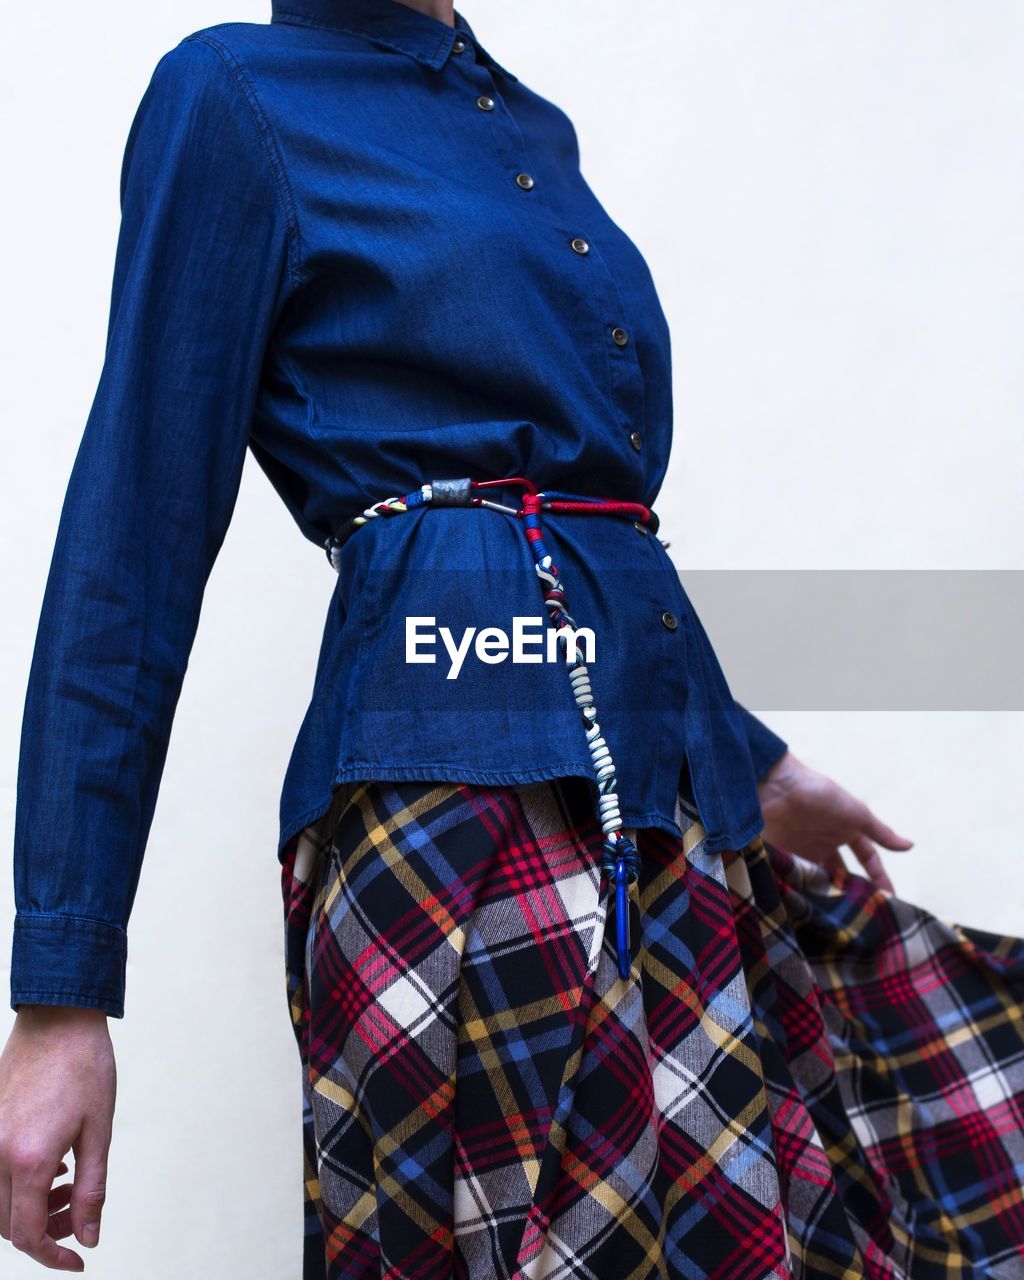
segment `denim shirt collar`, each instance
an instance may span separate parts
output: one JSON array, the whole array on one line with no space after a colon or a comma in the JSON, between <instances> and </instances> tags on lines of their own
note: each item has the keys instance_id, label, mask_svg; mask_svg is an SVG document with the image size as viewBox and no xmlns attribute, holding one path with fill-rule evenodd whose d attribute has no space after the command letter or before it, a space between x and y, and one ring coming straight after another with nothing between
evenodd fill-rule
<instances>
[{"instance_id":1,"label":"denim shirt collar","mask_svg":"<svg viewBox=\"0 0 1024 1280\"><path fill-rule=\"evenodd\" d=\"M337 29L361 36L381 46L403 53L436 70L444 66L452 52L454 41L460 34L475 45L480 60L512 81L519 79L499 63L483 48L465 17L455 10L455 28L396 0L272 0L272 21Z\"/></svg>"}]
</instances>

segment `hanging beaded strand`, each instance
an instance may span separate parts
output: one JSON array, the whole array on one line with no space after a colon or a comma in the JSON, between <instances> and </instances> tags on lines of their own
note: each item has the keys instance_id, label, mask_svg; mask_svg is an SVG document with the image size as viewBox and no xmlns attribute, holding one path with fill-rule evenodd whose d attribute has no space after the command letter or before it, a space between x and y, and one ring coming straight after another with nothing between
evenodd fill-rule
<instances>
[{"instance_id":1,"label":"hanging beaded strand","mask_svg":"<svg viewBox=\"0 0 1024 1280\"><path fill-rule=\"evenodd\" d=\"M601 872L615 892L615 938L617 970L623 980L630 976L632 958L628 888L639 877L640 857L635 844L622 830L617 777L611 751L600 729L589 673L576 645L577 624L569 612L568 601L557 569L544 542L541 515L544 510L582 514L611 514L638 521L655 533L658 526L657 515L644 505L568 494L540 494L530 481L516 477L498 481L444 480L428 482L409 494L379 501L345 523L341 530L324 540L328 558L336 572L340 569L340 549L349 536L369 521L399 515L422 505L480 507L515 516L522 521L550 619L567 667L572 694L582 720L598 791L598 815L603 837ZM509 487L524 489L520 507L516 508L478 496L473 491Z\"/></svg>"},{"instance_id":2,"label":"hanging beaded strand","mask_svg":"<svg viewBox=\"0 0 1024 1280\"><path fill-rule=\"evenodd\" d=\"M574 700L580 712L597 781L599 819L604 838L601 870L615 890L616 953L618 972L623 979L629 978L631 963L628 888L639 876L639 853L634 843L622 830L616 771L610 749L600 730L588 669L580 656L575 638L577 624L568 611L568 602L557 569L544 543L540 516L543 494L526 494L522 499L523 520L549 616L564 653Z\"/></svg>"}]
</instances>

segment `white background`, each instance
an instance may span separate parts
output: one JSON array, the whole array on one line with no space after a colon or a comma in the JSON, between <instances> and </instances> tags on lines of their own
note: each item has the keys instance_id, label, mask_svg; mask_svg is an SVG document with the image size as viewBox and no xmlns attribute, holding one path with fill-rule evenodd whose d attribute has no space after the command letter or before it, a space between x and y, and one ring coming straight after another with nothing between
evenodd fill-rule
<instances>
[{"instance_id":1,"label":"white background","mask_svg":"<svg viewBox=\"0 0 1024 1280\"><path fill-rule=\"evenodd\" d=\"M613 3L609 0L466 0L465 15L496 58L574 117L587 180L648 257L673 330L677 447L660 505L680 568L1021 568L1024 168L1024 9L1012 0L810 0ZM131 929L126 1020L111 1022L121 1078L102 1245L86 1259L95 1277L176 1280L182 1273L278 1280L300 1274L299 1068L285 998L276 846L279 782L308 697L332 575L321 552L304 541L250 457L232 527L212 578L179 709ZM0 114L7 195L0 209L2 268L2 528L4 599L0 812L4 848L10 850L20 717L35 625L64 488L100 368L115 237L120 156L135 107L158 57L191 30L226 20L265 21L270 5L252 0L112 0L86 6L67 1L7 8L0 40ZM963 923L1024 934L1019 812L1022 714L794 713L757 708L805 760L831 772L918 845L888 862L900 895ZM0 939L9 940L13 905L9 874L0 881ZM40 1273L0 1242L5 1277Z\"/></svg>"}]
</instances>

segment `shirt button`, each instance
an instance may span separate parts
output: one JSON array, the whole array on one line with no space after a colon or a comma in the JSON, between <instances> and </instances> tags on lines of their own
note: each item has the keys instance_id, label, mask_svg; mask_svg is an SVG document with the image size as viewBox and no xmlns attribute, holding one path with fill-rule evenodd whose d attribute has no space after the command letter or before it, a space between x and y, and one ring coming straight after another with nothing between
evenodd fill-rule
<instances>
[{"instance_id":1,"label":"shirt button","mask_svg":"<svg viewBox=\"0 0 1024 1280\"><path fill-rule=\"evenodd\" d=\"M529 174L520 172L516 176L516 181L520 188L527 190L531 189L534 185L534 180Z\"/></svg>"},{"instance_id":2,"label":"shirt button","mask_svg":"<svg viewBox=\"0 0 1024 1280\"><path fill-rule=\"evenodd\" d=\"M476 104L482 111L490 111L494 109L495 103L493 99L485 95L482 95L476 99Z\"/></svg>"},{"instance_id":3,"label":"shirt button","mask_svg":"<svg viewBox=\"0 0 1024 1280\"><path fill-rule=\"evenodd\" d=\"M463 52L466 47L466 41L460 37L457 37L452 44L452 53L458 54Z\"/></svg>"},{"instance_id":4,"label":"shirt button","mask_svg":"<svg viewBox=\"0 0 1024 1280\"><path fill-rule=\"evenodd\" d=\"M617 327L612 330L612 337L614 342L621 347L625 346L628 341L628 335L625 329L621 327Z\"/></svg>"},{"instance_id":5,"label":"shirt button","mask_svg":"<svg viewBox=\"0 0 1024 1280\"><path fill-rule=\"evenodd\" d=\"M589 252L589 245L587 241L579 237L575 237L571 242L571 247L576 254L584 255Z\"/></svg>"},{"instance_id":6,"label":"shirt button","mask_svg":"<svg viewBox=\"0 0 1024 1280\"><path fill-rule=\"evenodd\" d=\"M635 451L640 452L642 448L642 439L639 432L635 431L630 433L629 440L631 445Z\"/></svg>"},{"instance_id":7,"label":"shirt button","mask_svg":"<svg viewBox=\"0 0 1024 1280\"><path fill-rule=\"evenodd\" d=\"M661 615L661 621L666 628L671 631L676 629L678 625L678 621L675 615L669 611L664 611Z\"/></svg>"}]
</instances>

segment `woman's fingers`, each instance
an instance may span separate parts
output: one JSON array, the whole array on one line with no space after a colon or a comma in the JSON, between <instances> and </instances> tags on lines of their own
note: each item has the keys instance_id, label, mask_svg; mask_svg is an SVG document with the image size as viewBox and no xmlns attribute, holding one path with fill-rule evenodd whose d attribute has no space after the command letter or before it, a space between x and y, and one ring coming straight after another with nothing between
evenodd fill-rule
<instances>
[{"instance_id":1,"label":"woman's fingers","mask_svg":"<svg viewBox=\"0 0 1024 1280\"><path fill-rule=\"evenodd\" d=\"M871 811L867 810L864 825L864 831L869 838L887 849L897 851L904 851L913 847L914 842L908 838L900 836L889 826L874 815Z\"/></svg>"},{"instance_id":2,"label":"woman's fingers","mask_svg":"<svg viewBox=\"0 0 1024 1280\"><path fill-rule=\"evenodd\" d=\"M53 1187L48 1194L48 1206L50 1214L70 1204L72 1195L72 1182L58 1184Z\"/></svg>"},{"instance_id":3,"label":"woman's fingers","mask_svg":"<svg viewBox=\"0 0 1024 1280\"><path fill-rule=\"evenodd\" d=\"M48 1234L55 1240L61 1240L72 1234L73 1228L69 1206L71 1201L73 1187L73 1183L60 1183L50 1191L48 1198L49 1221Z\"/></svg>"},{"instance_id":4,"label":"woman's fingers","mask_svg":"<svg viewBox=\"0 0 1024 1280\"><path fill-rule=\"evenodd\" d=\"M891 893L894 892L894 887L883 865L879 851L872 841L867 835L859 834L848 841L850 847L872 882Z\"/></svg>"},{"instance_id":5,"label":"woman's fingers","mask_svg":"<svg viewBox=\"0 0 1024 1280\"><path fill-rule=\"evenodd\" d=\"M14 1168L12 1181L11 1243L41 1265L53 1269L72 1271L84 1271L84 1262L80 1256L57 1242L49 1233L48 1194L53 1178L52 1166L45 1170L40 1162Z\"/></svg>"},{"instance_id":6,"label":"woman's fingers","mask_svg":"<svg viewBox=\"0 0 1024 1280\"><path fill-rule=\"evenodd\" d=\"M76 1165L71 1204L71 1216L77 1241L90 1249L98 1244L102 1209L104 1205L110 1129L90 1118L85 1123L75 1148Z\"/></svg>"},{"instance_id":7,"label":"woman's fingers","mask_svg":"<svg viewBox=\"0 0 1024 1280\"><path fill-rule=\"evenodd\" d=\"M847 870L845 862L840 852L837 849L834 853L829 855L822 863L828 872L830 877L833 881L837 881Z\"/></svg>"},{"instance_id":8,"label":"woman's fingers","mask_svg":"<svg viewBox=\"0 0 1024 1280\"><path fill-rule=\"evenodd\" d=\"M64 1183L53 1187L48 1193L47 1198L51 1227L49 1233L56 1241L71 1233L70 1218L66 1230L53 1231L54 1220L53 1215L71 1203L72 1183ZM6 1241L11 1239L11 1215L12 1181L6 1174L0 1178L0 1234ZM62 1160L57 1168L55 1176L60 1176L69 1172L69 1166Z\"/></svg>"}]
</instances>

